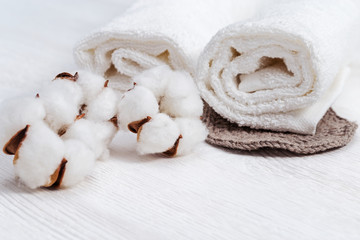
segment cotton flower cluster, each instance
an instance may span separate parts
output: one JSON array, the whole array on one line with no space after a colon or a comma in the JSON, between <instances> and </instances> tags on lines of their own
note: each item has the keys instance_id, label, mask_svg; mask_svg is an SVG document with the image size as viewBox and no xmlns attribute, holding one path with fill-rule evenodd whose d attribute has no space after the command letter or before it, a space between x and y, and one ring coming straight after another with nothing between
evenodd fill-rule
<instances>
[{"instance_id":1,"label":"cotton flower cluster","mask_svg":"<svg viewBox=\"0 0 360 240\"><path fill-rule=\"evenodd\" d=\"M55 188L72 186L84 179L94 167L96 160L105 159L109 156L108 147L119 127L137 133L137 151L141 154L161 153L170 157L189 153L197 144L205 139L207 132L200 118L202 114L203 103L190 75L184 72L172 71L168 66L162 66L145 71L134 78L134 87L122 95L108 86L108 81L101 77L84 71L75 74L63 73L57 75L54 80L40 89L36 96L24 96L6 100L0 104L0 145L5 153L14 156L13 162L16 176L26 185L32 189L40 187Z\"/></svg>"},{"instance_id":2,"label":"cotton flower cluster","mask_svg":"<svg viewBox=\"0 0 360 240\"><path fill-rule=\"evenodd\" d=\"M108 82L104 78L85 72L79 72L74 75L67 73L62 73L56 76L54 80L42 88L36 96L29 97L25 96L3 101L0 107L0 125L2 129L0 133L0 144L6 154L14 155L14 165L15 173L24 184L31 188L44 187L56 188L62 186L71 186L81 181L93 168L96 160L106 158L109 154L107 147L117 130L117 107L119 98L116 92L107 86Z\"/></svg>"},{"instance_id":3,"label":"cotton flower cluster","mask_svg":"<svg viewBox=\"0 0 360 240\"><path fill-rule=\"evenodd\" d=\"M207 130L200 119L203 109L203 103L191 76L187 73L182 71L173 71L167 66L161 66L155 68L149 69L134 77L134 87L125 93L120 102L118 108L118 120L121 129L127 129L137 134L137 151L141 154L147 154L162 153L170 157L177 155L183 155L189 153L197 144L205 139L207 135Z\"/></svg>"}]
</instances>

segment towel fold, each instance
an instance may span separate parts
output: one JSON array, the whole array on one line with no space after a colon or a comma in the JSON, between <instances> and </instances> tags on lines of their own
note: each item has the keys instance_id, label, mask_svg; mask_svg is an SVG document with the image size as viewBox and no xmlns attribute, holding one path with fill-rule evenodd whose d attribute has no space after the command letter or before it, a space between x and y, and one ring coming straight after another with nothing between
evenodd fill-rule
<instances>
[{"instance_id":1,"label":"towel fold","mask_svg":"<svg viewBox=\"0 0 360 240\"><path fill-rule=\"evenodd\" d=\"M247 1L229 0L218 1L214 0L199 0L195 1L189 0L139 0L121 16L115 19L104 27L96 31L77 44L74 53L76 61L80 66L94 71L108 78L113 87L126 90L131 84L131 77L147 69L160 65L167 64L176 70L182 69L194 74L198 58L205 45L218 30L238 20L244 19L253 15L260 0Z\"/></svg>"},{"instance_id":2,"label":"towel fold","mask_svg":"<svg viewBox=\"0 0 360 240\"><path fill-rule=\"evenodd\" d=\"M199 60L196 79L202 96L207 103L221 116L241 126L278 131L288 131L303 134L314 134L318 123L341 91L342 85L349 72L347 66L351 62L354 45L358 39L358 26L359 10L355 2L348 0L341 1L337 0L297 0L293 1L282 1L269 7L250 20L239 22L229 26L219 31L208 44Z\"/></svg>"}]
</instances>

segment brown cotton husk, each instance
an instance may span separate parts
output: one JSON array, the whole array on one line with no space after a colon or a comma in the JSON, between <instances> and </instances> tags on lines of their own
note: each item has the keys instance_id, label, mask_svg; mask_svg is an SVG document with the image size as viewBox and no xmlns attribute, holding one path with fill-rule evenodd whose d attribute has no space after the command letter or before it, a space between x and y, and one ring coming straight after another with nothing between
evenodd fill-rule
<instances>
[{"instance_id":1,"label":"brown cotton husk","mask_svg":"<svg viewBox=\"0 0 360 240\"><path fill-rule=\"evenodd\" d=\"M59 74L54 78L57 79L66 79L71 81L76 82L78 78L78 72L77 72L73 75L67 72L63 72Z\"/></svg>"},{"instance_id":2,"label":"brown cotton husk","mask_svg":"<svg viewBox=\"0 0 360 240\"><path fill-rule=\"evenodd\" d=\"M58 134L60 137L64 135L66 133L67 129L67 127L61 127L63 128L59 129Z\"/></svg>"},{"instance_id":3,"label":"brown cotton husk","mask_svg":"<svg viewBox=\"0 0 360 240\"><path fill-rule=\"evenodd\" d=\"M106 80L104 84L104 88L107 88L109 83L109 80Z\"/></svg>"},{"instance_id":4,"label":"brown cotton husk","mask_svg":"<svg viewBox=\"0 0 360 240\"><path fill-rule=\"evenodd\" d=\"M24 139L25 139L27 131L28 131L29 126L28 124L25 128L19 131L7 142L3 148L3 152L6 154L10 155L14 155L17 151Z\"/></svg>"},{"instance_id":5,"label":"brown cotton husk","mask_svg":"<svg viewBox=\"0 0 360 240\"><path fill-rule=\"evenodd\" d=\"M178 147L180 142L180 140L182 137L182 135L179 135L178 139L175 142L173 146L174 147L172 147L166 151L161 154L163 154L168 157L172 157L176 156Z\"/></svg>"},{"instance_id":6,"label":"brown cotton husk","mask_svg":"<svg viewBox=\"0 0 360 240\"><path fill-rule=\"evenodd\" d=\"M113 124L117 129L118 127L118 120L117 116L112 117L109 121L112 123L113 123Z\"/></svg>"},{"instance_id":7,"label":"brown cotton husk","mask_svg":"<svg viewBox=\"0 0 360 240\"><path fill-rule=\"evenodd\" d=\"M76 116L75 121L82 119L85 115L85 113L83 113L81 114Z\"/></svg>"},{"instance_id":8,"label":"brown cotton husk","mask_svg":"<svg viewBox=\"0 0 360 240\"><path fill-rule=\"evenodd\" d=\"M126 91L130 91L134 89L137 84L138 83L134 82L132 88L131 88Z\"/></svg>"},{"instance_id":9,"label":"brown cotton husk","mask_svg":"<svg viewBox=\"0 0 360 240\"><path fill-rule=\"evenodd\" d=\"M62 180L64 176L66 168L66 165L68 161L64 158L61 162L59 166L55 171L50 177L50 179L48 183L43 186L43 187L48 188L56 189L60 187L62 182Z\"/></svg>"},{"instance_id":10,"label":"brown cotton husk","mask_svg":"<svg viewBox=\"0 0 360 240\"><path fill-rule=\"evenodd\" d=\"M15 165L17 160L18 160L19 156L19 151L16 151L16 152L13 159L13 165Z\"/></svg>"},{"instance_id":11,"label":"brown cotton husk","mask_svg":"<svg viewBox=\"0 0 360 240\"><path fill-rule=\"evenodd\" d=\"M142 125L143 125L151 120L151 118L152 117L148 116L147 117L141 120L135 121L132 122L128 124L128 128L131 132L135 133L139 133L138 132Z\"/></svg>"},{"instance_id":12,"label":"brown cotton husk","mask_svg":"<svg viewBox=\"0 0 360 240\"><path fill-rule=\"evenodd\" d=\"M86 112L87 106L86 104L82 104L79 110L79 115L80 115Z\"/></svg>"}]
</instances>

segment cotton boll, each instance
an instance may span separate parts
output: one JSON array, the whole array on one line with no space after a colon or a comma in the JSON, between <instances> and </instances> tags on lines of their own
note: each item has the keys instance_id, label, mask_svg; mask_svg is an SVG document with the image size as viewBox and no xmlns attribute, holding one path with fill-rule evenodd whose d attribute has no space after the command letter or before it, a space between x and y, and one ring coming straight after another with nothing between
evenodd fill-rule
<instances>
[{"instance_id":1,"label":"cotton boll","mask_svg":"<svg viewBox=\"0 0 360 240\"><path fill-rule=\"evenodd\" d=\"M180 155L185 155L189 153L201 142L205 140L208 134L208 132L205 125L204 125L200 119L188 118L178 118L174 120L178 125L179 126L182 137L182 138L179 143L178 148L177 154Z\"/></svg>"},{"instance_id":2,"label":"cotton boll","mask_svg":"<svg viewBox=\"0 0 360 240\"><path fill-rule=\"evenodd\" d=\"M110 144L115 135L117 131L117 129L114 125L114 124L108 121L106 122L98 122L94 123L94 128L96 137L100 143L101 142L104 143L106 146Z\"/></svg>"},{"instance_id":3,"label":"cotton boll","mask_svg":"<svg viewBox=\"0 0 360 240\"><path fill-rule=\"evenodd\" d=\"M82 142L90 148L94 153L96 159L99 159L107 148L107 146L111 141L115 134L117 130L115 126L110 122L95 122L85 119L80 119L70 126L66 132L62 137L65 140L74 139L78 140Z\"/></svg>"},{"instance_id":4,"label":"cotton boll","mask_svg":"<svg viewBox=\"0 0 360 240\"><path fill-rule=\"evenodd\" d=\"M18 132L26 127L26 125L32 125L37 122L43 120L45 117L45 110L42 101L34 96L35 97L19 97L6 100L1 103L0 108L0 124L1 128L0 135L0 146L2 147Z\"/></svg>"},{"instance_id":5,"label":"cotton boll","mask_svg":"<svg viewBox=\"0 0 360 240\"><path fill-rule=\"evenodd\" d=\"M169 77L170 77L168 83L164 96L166 97L177 98L184 98L190 95L199 95L199 92L195 84L193 79L190 74L184 71L173 71Z\"/></svg>"},{"instance_id":6,"label":"cotton boll","mask_svg":"<svg viewBox=\"0 0 360 240\"><path fill-rule=\"evenodd\" d=\"M71 125L70 125L66 132L61 138L65 140L74 139L78 140L82 142L89 147L92 151L97 152L99 148L98 143L95 132L96 132L95 126L94 122L91 121L86 119L81 119L76 121Z\"/></svg>"},{"instance_id":7,"label":"cotton boll","mask_svg":"<svg viewBox=\"0 0 360 240\"><path fill-rule=\"evenodd\" d=\"M169 97L167 96L163 98L160 104L160 111L169 115L172 117L191 117L198 118L202 115L203 111L203 103L199 95L193 94L192 94L182 98L175 98Z\"/></svg>"},{"instance_id":8,"label":"cotton boll","mask_svg":"<svg viewBox=\"0 0 360 240\"><path fill-rule=\"evenodd\" d=\"M99 158L100 161L105 161L109 159L110 157L110 152L108 148L106 148L102 153Z\"/></svg>"},{"instance_id":9,"label":"cotton boll","mask_svg":"<svg viewBox=\"0 0 360 240\"><path fill-rule=\"evenodd\" d=\"M79 84L83 91L84 95L84 102L88 102L95 98L103 89L104 87L105 80L102 76L91 73L91 72L81 70L79 71L78 72L78 76L79 76L76 82L78 84Z\"/></svg>"},{"instance_id":10,"label":"cotton boll","mask_svg":"<svg viewBox=\"0 0 360 240\"><path fill-rule=\"evenodd\" d=\"M159 108L158 103L155 97L151 91L144 87L140 86L135 86L135 88L125 93L123 97L120 101L118 108L118 120L121 129L126 130L129 123L143 119L148 116L152 116L159 112Z\"/></svg>"},{"instance_id":11,"label":"cotton boll","mask_svg":"<svg viewBox=\"0 0 360 240\"><path fill-rule=\"evenodd\" d=\"M83 92L81 88L77 82L75 82L65 79L56 79L49 83L40 90L40 97L47 92L51 93L58 92L59 92L64 95L67 99L67 100L75 105L78 105L83 102Z\"/></svg>"},{"instance_id":12,"label":"cotton boll","mask_svg":"<svg viewBox=\"0 0 360 240\"><path fill-rule=\"evenodd\" d=\"M66 170L62 182L62 186L67 187L73 186L81 181L91 172L94 167L95 163L95 154L83 143L78 140L70 139L65 141L65 159L68 161L66 165Z\"/></svg>"},{"instance_id":13,"label":"cotton boll","mask_svg":"<svg viewBox=\"0 0 360 240\"><path fill-rule=\"evenodd\" d=\"M172 71L168 65L162 65L164 66L160 66L146 70L139 74L134 77L133 80L137 85L145 87L152 91L158 101L160 101L161 97L165 94L165 91L167 86L168 80L172 78L173 71Z\"/></svg>"},{"instance_id":14,"label":"cotton boll","mask_svg":"<svg viewBox=\"0 0 360 240\"><path fill-rule=\"evenodd\" d=\"M116 115L117 111L118 100L118 96L117 95L113 89L107 87L102 90L96 97L87 104L87 111L86 115L87 119L90 119L96 121L107 121L109 120Z\"/></svg>"},{"instance_id":15,"label":"cotton boll","mask_svg":"<svg viewBox=\"0 0 360 240\"><path fill-rule=\"evenodd\" d=\"M111 142L113 139L117 131L117 129L112 122L98 122L94 124L95 134L98 144L97 152L95 152L97 159L102 160L106 160L108 159L110 154L109 153L108 147Z\"/></svg>"},{"instance_id":16,"label":"cotton boll","mask_svg":"<svg viewBox=\"0 0 360 240\"><path fill-rule=\"evenodd\" d=\"M64 157L64 144L60 137L51 130L45 123L41 121L34 124L29 127L26 136L17 152L15 156L14 163L15 174L17 175L24 184L33 189L48 184L50 180L50 176L56 171Z\"/></svg>"},{"instance_id":17,"label":"cotton boll","mask_svg":"<svg viewBox=\"0 0 360 240\"><path fill-rule=\"evenodd\" d=\"M158 113L160 114L155 115L151 120L142 126L141 130L138 134L138 139L137 150L140 154L144 154L161 153L166 151L171 148L179 137L180 133L179 127L177 125L170 117L162 113Z\"/></svg>"},{"instance_id":18,"label":"cotton boll","mask_svg":"<svg viewBox=\"0 0 360 240\"><path fill-rule=\"evenodd\" d=\"M169 81L165 94L160 103L160 111L168 114L173 117L201 117L203 109L203 104L196 86L193 81L192 77L186 72L177 71L172 73L172 77Z\"/></svg>"},{"instance_id":19,"label":"cotton boll","mask_svg":"<svg viewBox=\"0 0 360 240\"><path fill-rule=\"evenodd\" d=\"M72 123L79 112L80 105L82 101L82 91L80 87L74 82L65 79L65 80L56 79L46 86L40 90L39 95L43 102L45 107L46 112L46 116L45 120L53 130L57 132L62 128Z\"/></svg>"}]
</instances>

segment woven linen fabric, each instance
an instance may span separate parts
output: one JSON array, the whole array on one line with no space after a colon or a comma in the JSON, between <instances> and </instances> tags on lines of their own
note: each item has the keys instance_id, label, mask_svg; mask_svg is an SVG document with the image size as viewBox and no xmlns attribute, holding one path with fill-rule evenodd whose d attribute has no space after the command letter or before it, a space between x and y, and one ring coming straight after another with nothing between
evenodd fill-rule
<instances>
[{"instance_id":1,"label":"woven linen fabric","mask_svg":"<svg viewBox=\"0 0 360 240\"><path fill-rule=\"evenodd\" d=\"M262 148L268 148L283 149L300 154L313 154L344 146L350 142L353 137L358 126L357 124L340 117L330 108L318 124L315 135L305 135L287 132L277 132L266 130L252 129L248 127L240 127L236 124L224 119L205 103L204 110L203 119L209 131L209 134L206 140L210 144L224 147L232 149L247 150L256 150Z\"/></svg>"}]
</instances>

